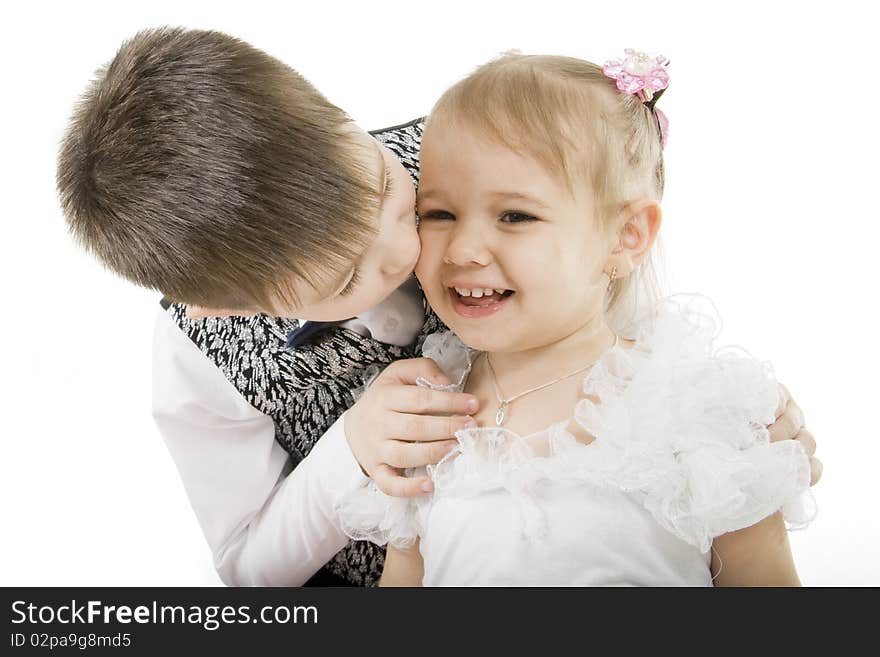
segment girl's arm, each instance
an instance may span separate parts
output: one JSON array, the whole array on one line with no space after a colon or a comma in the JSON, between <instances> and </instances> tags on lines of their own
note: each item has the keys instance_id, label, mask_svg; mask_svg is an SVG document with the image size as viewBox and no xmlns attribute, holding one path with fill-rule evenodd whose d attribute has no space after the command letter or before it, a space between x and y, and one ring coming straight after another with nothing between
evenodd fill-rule
<instances>
[{"instance_id":1,"label":"girl's arm","mask_svg":"<svg viewBox=\"0 0 880 657\"><path fill-rule=\"evenodd\" d=\"M752 526L717 537L712 543L713 553L711 567L715 586L801 586L793 560L786 530L781 512L777 512Z\"/></svg>"},{"instance_id":2,"label":"girl's arm","mask_svg":"<svg viewBox=\"0 0 880 657\"><path fill-rule=\"evenodd\" d=\"M389 544L387 548L384 568L379 585L385 587L421 587L424 573L423 561L419 549L419 543L418 538L412 547L404 549L396 548Z\"/></svg>"}]
</instances>

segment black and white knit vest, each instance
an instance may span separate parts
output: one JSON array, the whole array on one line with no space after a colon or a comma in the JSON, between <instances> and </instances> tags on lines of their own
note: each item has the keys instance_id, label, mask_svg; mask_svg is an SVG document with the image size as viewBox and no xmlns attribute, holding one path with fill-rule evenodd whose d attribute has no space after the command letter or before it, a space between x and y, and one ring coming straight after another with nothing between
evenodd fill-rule
<instances>
[{"instance_id":1,"label":"black and white knit vest","mask_svg":"<svg viewBox=\"0 0 880 657\"><path fill-rule=\"evenodd\" d=\"M289 453L295 466L310 452L318 439L353 402L353 390L364 386L367 367L383 367L394 360L419 356L422 343L427 335L443 328L433 312L426 312L426 321L418 338L411 347L399 347L378 342L346 329L329 329L307 343L291 349L285 346L287 334L299 326L296 320L266 316L187 319L184 305L163 303L176 323L254 408L272 418L275 425L275 438ZM384 562L384 550L369 542L351 542L318 573L310 583L373 586L377 584ZM424 122L420 120L374 132L374 136L395 154L417 183L419 150Z\"/></svg>"}]
</instances>

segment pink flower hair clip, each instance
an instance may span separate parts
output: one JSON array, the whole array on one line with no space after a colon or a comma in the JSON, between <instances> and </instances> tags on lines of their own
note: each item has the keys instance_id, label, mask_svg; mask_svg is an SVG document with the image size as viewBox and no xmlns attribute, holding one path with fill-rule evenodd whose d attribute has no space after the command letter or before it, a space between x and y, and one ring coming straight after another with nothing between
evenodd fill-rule
<instances>
[{"instance_id":1,"label":"pink flower hair clip","mask_svg":"<svg viewBox=\"0 0 880 657\"><path fill-rule=\"evenodd\" d=\"M626 56L622 61L614 60L607 61L602 68L603 73L608 77L615 80L617 89L626 94L637 95L654 115L657 121L661 142L661 146L665 147L668 130L668 120L663 112L655 108L655 104L668 86L669 78L666 68L669 64L669 60L663 56L651 57L645 53L631 49L625 49Z\"/></svg>"}]
</instances>

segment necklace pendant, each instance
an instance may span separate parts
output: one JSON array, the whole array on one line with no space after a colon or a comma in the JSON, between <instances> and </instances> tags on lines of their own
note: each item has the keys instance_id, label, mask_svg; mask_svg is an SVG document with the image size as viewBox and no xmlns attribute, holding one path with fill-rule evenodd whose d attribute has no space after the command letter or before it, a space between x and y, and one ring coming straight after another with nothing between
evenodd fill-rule
<instances>
[{"instance_id":1,"label":"necklace pendant","mask_svg":"<svg viewBox=\"0 0 880 657\"><path fill-rule=\"evenodd\" d=\"M495 417L496 425L497 426L501 427L505 418L507 403L503 402L499 407Z\"/></svg>"}]
</instances>

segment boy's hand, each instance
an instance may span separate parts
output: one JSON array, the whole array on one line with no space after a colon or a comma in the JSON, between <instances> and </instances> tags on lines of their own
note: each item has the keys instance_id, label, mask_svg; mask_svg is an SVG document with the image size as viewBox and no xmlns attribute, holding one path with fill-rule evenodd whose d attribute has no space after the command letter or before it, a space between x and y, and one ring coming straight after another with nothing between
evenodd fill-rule
<instances>
[{"instance_id":1,"label":"boy's hand","mask_svg":"<svg viewBox=\"0 0 880 657\"><path fill-rule=\"evenodd\" d=\"M779 383L779 404L776 411L776 421L768 427L771 441L794 439L801 443L810 459L811 471L811 485L815 484L821 478L823 467L821 461L814 456L816 448L816 442L811 432L804 428L804 417L801 410L791 397L789 391L783 385Z\"/></svg>"},{"instance_id":2,"label":"boy's hand","mask_svg":"<svg viewBox=\"0 0 880 657\"><path fill-rule=\"evenodd\" d=\"M364 395L346 413L344 423L345 433L353 453L362 468L385 494L401 497L411 497L434 490L429 477L405 477L402 470L437 463L457 442L452 436L457 430L476 425L470 415L478 410L478 401L473 395L435 390L416 386L415 381L420 377L446 386L451 382L432 359L419 358L393 362L377 377Z\"/></svg>"}]
</instances>

